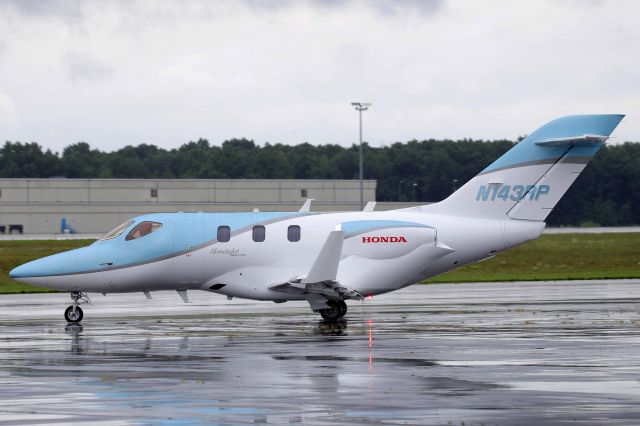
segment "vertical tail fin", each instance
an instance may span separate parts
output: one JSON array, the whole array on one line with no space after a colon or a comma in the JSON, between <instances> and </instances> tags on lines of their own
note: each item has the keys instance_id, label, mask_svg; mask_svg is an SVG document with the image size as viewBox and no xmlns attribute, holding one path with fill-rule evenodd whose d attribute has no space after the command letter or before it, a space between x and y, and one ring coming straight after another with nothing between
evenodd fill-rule
<instances>
[{"instance_id":1,"label":"vertical tail fin","mask_svg":"<svg viewBox=\"0 0 640 426\"><path fill-rule=\"evenodd\" d=\"M420 207L421 211L454 215L492 219L522 219L543 221L621 121L624 115L578 115L559 118L548 123L536 130L442 202Z\"/></svg>"}]
</instances>

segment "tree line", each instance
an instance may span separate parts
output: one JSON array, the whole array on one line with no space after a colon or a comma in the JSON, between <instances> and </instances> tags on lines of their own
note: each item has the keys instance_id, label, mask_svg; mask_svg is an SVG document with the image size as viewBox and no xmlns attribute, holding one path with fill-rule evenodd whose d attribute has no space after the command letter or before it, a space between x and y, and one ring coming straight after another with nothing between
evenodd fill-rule
<instances>
[{"instance_id":1,"label":"tree line","mask_svg":"<svg viewBox=\"0 0 640 426\"><path fill-rule=\"evenodd\" d=\"M358 146L344 147L336 144L314 145L304 143L296 145L272 144L258 145L253 140L241 139L227 140L219 146L210 144L205 138L169 150L146 144L127 146L112 152L93 149L85 142L69 145L60 154L44 149L37 143L6 142L0 150L0 178L43 178L56 177L79 178L210 178L317 179L358 179ZM366 179L377 179L377 201L407 201L430 202L442 200L517 143L509 140L488 141L464 139L456 141L431 139L374 147L364 144L364 174ZM605 146L595 157L546 221L551 225L592 225L611 226L640 224L640 143Z\"/></svg>"}]
</instances>

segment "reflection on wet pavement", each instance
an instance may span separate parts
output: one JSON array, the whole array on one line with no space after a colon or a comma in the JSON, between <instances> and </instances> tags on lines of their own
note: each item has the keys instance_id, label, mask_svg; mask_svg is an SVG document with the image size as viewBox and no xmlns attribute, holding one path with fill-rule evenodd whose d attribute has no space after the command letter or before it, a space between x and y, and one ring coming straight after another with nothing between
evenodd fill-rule
<instances>
[{"instance_id":1,"label":"reflection on wet pavement","mask_svg":"<svg viewBox=\"0 0 640 426\"><path fill-rule=\"evenodd\" d=\"M338 324L322 324L304 303L228 302L220 296L195 292L190 295L195 302L185 306L174 293L158 293L151 302L140 295L110 295L94 299L95 307L86 307L83 325L66 325L61 317L69 296L60 294L3 296L0 305L0 423L50 424L83 421L94 424L258 424L549 424L571 422L590 424L635 424L640 422L640 308L640 281L620 282L516 283L417 286L363 303L350 304L348 318Z\"/></svg>"}]
</instances>

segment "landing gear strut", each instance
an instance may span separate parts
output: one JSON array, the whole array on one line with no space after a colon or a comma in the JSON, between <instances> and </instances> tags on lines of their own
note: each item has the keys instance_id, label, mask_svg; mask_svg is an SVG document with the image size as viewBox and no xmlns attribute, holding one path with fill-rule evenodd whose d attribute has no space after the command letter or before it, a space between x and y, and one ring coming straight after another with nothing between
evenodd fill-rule
<instances>
[{"instance_id":1,"label":"landing gear strut","mask_svg":"<svg viewBox=\"0 0 640 426\"><path fill-rule=\"evenodd\" d=\"M327 302L330 308L320 309L319 312L323 319L327 322L334 322L343 317L347 312L347 305L345 301L341 300L337 301L331 300Z\"/></svg>"},{"instance_id":2,"label":"landing gear strut","mask_svg":"<svg viewBox=\"0 0 640 426\"><path fill-rule=\"evenodd\" d=\"M86 293L80 292L71 292L71 297L73 304L66 309L64 315L66 320L70 323L78 324L82 321L83 317L83 311L78 304L83 303L90 303L89 299Z\"/></svg>"}]
</instances>

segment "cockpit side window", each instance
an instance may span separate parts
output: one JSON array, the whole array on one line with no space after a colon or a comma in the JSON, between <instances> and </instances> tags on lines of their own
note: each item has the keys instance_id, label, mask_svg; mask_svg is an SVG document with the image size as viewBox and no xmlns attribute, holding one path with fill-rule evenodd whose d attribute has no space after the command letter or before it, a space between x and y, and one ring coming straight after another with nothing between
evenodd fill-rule
<instances>
[{"instance_id":1,"label":"cockpit side window","mask_svg":"<svg viewBox=\"0 0 640 426\"><path fill-rule=\"evenodd\" d=\"M100 241L112 239L117 237L121 235L134 221L132 220L128 220L128 221L116 227L107 233L101 238L100 237Z\"/></svg>"},{"instance_id":2,"label":"cockpit side window","mask_svg":"<svg viewBox=\"0 0 640 426\"><path fill-rule=\"evenodd\" d=\"M162 227L162 223L148 221L144 221L135 226L128 234L124 240L128 241L136 239L141 238L153 232Z\"/></svg>"}]
</instances>

